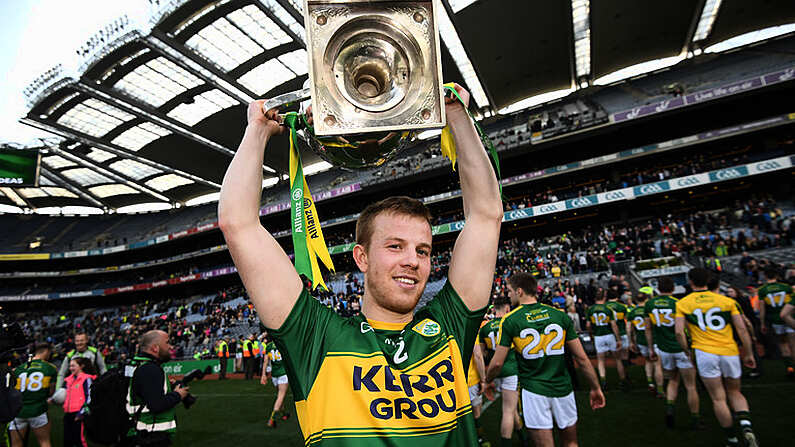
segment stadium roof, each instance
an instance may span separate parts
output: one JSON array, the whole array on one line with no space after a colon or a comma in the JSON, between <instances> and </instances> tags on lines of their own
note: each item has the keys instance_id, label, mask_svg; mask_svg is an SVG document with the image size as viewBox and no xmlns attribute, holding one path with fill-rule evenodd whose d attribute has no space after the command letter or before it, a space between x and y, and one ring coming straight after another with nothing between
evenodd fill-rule
<instances>
[{"instance_id":1,"label":"stadium roof","mask_svg":"<svg viewBox=\"0 0 795 447\"><path fill-rule=\"evenodd\" d=\"M164 209L216 197L225 171L244 130L246 104L255 98L268 97L299 89L308 77L301 0L152 0L148 23L137 23L123 16L100 31L73 54L73 60L42 74L25 91L30 111L22 122L55 133L60 139L44 142L48 150L42 159L40 188L0 189L0 204L29 210L68 206L120 212L151 207ZM631 75L639 63L662 60L666 65L745 33L795 22L795 3L790 0L672 0L668 2L639 2L635 0L506 1L490 0L444 0L440 18L444 80L462 83L471 91L477 107L486 114L523 106L534 98L546 98ZM287 142L280 136L266 153L263 171L265 182L272 185L287 169ZM307 152L303 164L324 166L316 155Z\"/></svg>"}]
</instances>

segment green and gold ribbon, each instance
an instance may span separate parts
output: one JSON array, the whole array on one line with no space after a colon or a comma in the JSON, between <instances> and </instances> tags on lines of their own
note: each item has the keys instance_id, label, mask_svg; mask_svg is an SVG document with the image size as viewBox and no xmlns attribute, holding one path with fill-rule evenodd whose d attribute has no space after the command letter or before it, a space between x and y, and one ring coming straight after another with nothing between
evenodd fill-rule
<instances>
[{"instance_id":1,"label":"green and gold ribbon","mask_svg":"<svg viewBox=\"0 0 795 447\"><path fill-rule=\"evenodd\" d=\"M501 197L502 195L501 171L499 158L496 150L491 142L490 138L485 134L457 92L454 87L454 83L448 83L443 85L444 89L452 93L462 105L471 119L477 131L482 143L489 153L493 161L497 176L500 193ZM455 141L448 123L444 128L441 135L441 151L444 156L450 159L454 170L457 157Z\"/></svg>"},{"instance_id":2,"label":"green and gold ribbon","mask_svg":"<svg viewBox=\"0 0 795 447\"><path fill-rule=\"evenodd\" d=\"M298 273L306 276L312 283L312 288L316 289L319 285L328 290L323 280L318 261L318 257L329 271L335 271L334 266L322 233L320 222L312 196L303 173L301 158L298 150L296 128L301 118L296 112L285 113L284 122L289 129L290 153L289 165L290 181L291 222L291 231L294 248L295 267Z\"/></svg>"}]
</instances>

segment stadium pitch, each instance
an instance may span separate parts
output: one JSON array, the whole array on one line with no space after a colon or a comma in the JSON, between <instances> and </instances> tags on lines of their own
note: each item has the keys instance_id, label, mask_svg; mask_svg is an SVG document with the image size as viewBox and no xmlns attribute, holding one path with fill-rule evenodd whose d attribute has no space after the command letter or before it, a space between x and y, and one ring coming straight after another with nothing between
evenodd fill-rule
<instances>
[{"instance_id":1,"label":"stadium pitch","mask_svg":"<svg viewBox=\"0 0 795 447\"><path fill-rule=\"evenodd\" d=\"M236 380L195 382L191 384L191 393L198 397L198 402L189 410L177 406L178 435L174 442L176 446L199 447L273 445L288 447L304 445L289 392L283 408L292 415L287 421L279 421L276 428L267 428L266 423L276 396L276 391L271 382L264 386L256 379L251 381ZM578 435L581 446L617 445L626 446L723 446L724 436L715 419L706 391L700 386L701 412L707 429L701 431L688 430L689 415L683 388L677 403L677 427L673 430L665 429L663 418L664 401L650 396L645 388L645 377L641 366L633 366L630 370L634 386L630 392L621 392L616 386L606 393L607 407L594 412L588 408L586 391L576 392L579 412ZM749 401L754 427L762 445L769 446L791 445L795 429L792 423L792 397L795 393L795 382L784 379L781 361L764 361L765 375L761 378L743 380L743 392ZM499 437L500 403L499 398L486 408L482 417L486 438L494 446L498 445ZM50 413L53 424L53 446L62 445L62 410L51 406ZM609 383L619 383L614 370L608 369ZM28 447L37 445L34 439L28 439ZM520 446L519 440L514 435L514 446Z\"/></svg>"}]
</instances>

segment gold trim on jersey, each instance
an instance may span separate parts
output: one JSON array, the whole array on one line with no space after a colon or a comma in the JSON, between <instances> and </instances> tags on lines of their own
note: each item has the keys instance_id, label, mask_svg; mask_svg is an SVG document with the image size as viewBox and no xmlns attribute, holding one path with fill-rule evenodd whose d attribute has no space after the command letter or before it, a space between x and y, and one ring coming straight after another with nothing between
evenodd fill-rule
<instances>
[{"instance_id":1,"label":"gold trim on jersey","mask_svg":"<svg viewBox=\"0 0 795 447\"><path fill-rule=\"evenodd\" d=\"M504 322L510 316L521 309L524 305L525 304L520 304L520 305L508 313L500 319L499 328L497 336L497 340L498 346L502 335L502 326Z\"/></svg>"},{"instance_id":2,"label":"gold trim on jersey","mask_svg":"<svg viewBox=\"0 0 795 447\"><path fill-rule=\"evenodd\" d=\"M367 319L367 322L372 328L380 330L401 330L405 328L410 322L400 323L384 322L380 321Z\"/></svg>"}]
</instances>

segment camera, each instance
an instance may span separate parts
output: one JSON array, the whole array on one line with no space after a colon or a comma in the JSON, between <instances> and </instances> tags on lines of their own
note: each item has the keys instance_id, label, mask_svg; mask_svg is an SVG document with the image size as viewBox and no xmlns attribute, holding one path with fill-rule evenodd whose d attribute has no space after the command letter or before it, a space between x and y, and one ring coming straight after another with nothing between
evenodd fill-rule
<instances>
[{"instance_id":1,"label":"camera","mask_svg":"<svg viewBox=\"0 0 795 447\"><path fill-rule=\"evenodd\" d=\"M182 380L175 382L174 386L187 386L187 384L194 380L201 380L203 377L211 372L211 367L207 366L204 370L196 369L190 372L183 376ZM189 393L183 398L182 402L185 409L188 409L196 402L197 398Z\"/></svg>"}]
</instances>

